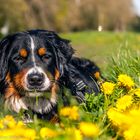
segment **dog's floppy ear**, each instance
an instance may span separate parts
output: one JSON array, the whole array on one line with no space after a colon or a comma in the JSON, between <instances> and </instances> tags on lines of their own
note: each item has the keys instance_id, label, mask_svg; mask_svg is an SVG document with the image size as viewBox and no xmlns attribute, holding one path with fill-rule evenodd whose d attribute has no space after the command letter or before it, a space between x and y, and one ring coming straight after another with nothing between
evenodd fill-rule
<instances>
[{"instance_id":1,"label":"dog's floppy ear","mask_svg":"<svg viewBox=\"0 0 140 140\"><path fill-rule=\"evenodd\" d=\"M54 32L50 31L47 32L46 30L46 38L49 43L50 44L51 44L54 54L55 52L56 61L56 65L59 71L61 76L62 76L64 72L64 68L71 58L74 53L74 51L70 44L70 41L65 39L63 39Z\"/></svg>"},{"instance_id":2,"label":"dog's floppy ear","mask_svg":"<svg viewBox=\"0 0 140 140\"><path fill-rule=\"evenodd\" d=\"M70 60L74 52L73 48L71 47L69 43L70 41L62 39L60 37L56 39L54 43L55 47L54 49L55 49L56 60L56 64L61 76L62 76L64 72L64 68L66 65Z\"/></svg>"},{"instance_id":3,"label":"dog's floppy ear","mask_svg":"<svg viewBox=\"0 0 140 140\"><path fill-rule=\"evenodd\" d=\"M0 41L0 82L2 82L5 78L8 70L8 66L9 54L9 47L8 49L10 42L10 37L8 36L4 38Z\"/></svg>"}]
</instances>

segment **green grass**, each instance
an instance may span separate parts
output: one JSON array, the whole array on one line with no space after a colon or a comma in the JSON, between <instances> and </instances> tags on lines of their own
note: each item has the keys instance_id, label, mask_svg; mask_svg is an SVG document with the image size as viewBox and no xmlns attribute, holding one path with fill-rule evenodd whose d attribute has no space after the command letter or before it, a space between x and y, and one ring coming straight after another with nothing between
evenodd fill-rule
<instances>
[{"instance_id":1,"label":"green grass","mask_svg":"<svg viewBox=\"0 0 140 140\"><path fill-rule=\"evenodd\" d=\"M132 48L135 50L139 51L140 49L140 34L136 33L124 32L125 33L115 32L100 32L90 31L86 31L84 32L72 33L62 34L61 36L64 38L71 40L71 44L76 51L76 55L80 56L81 57L85 57L90 59L94 61L102 68L103 68L107 65L108 59L109 58L114 55L117 55L118 52L120 47L125 47Z\"/></svg>"},{"instance_id":2,"label":"green grass","mask_svg":"<svg viewBox=\"0 0 140 140\"><path fill-rule=\"evenodd\" d=\"M65 112L60 114L61 123L53 124L46 121L39 120L34 116L34 122L21 127L16 124L14 120L10 120L10 121L6 118L4 118L6 114L11 114L16 120L16 122L22 118L22 112L17 115L16 113L4 111L3 106L3 100L0 99L2 105L0 107L1 112L0 115L0 139L6 140L25 138L32 140L36 139L39 140L43 140L47 139L52 140L94 140L123 140L124 138L135 139L139 139L140 134L138 130L140 129L140 120L139 122L140 114L140 57L139 53L140 43L140 35L135 33L123 33L101 32L80 32L76 33L62 34L61 36L68 39L72 41L72 46L77 50L75 55L88 58L96 62L100 66L104 76L111 84L115 85L113 89L107 87L107 91L110 90L112 94L108 94L104 89L102 92L103 93L96 96L93 94L90 95L86 94L86 101L79 105L73 97L72 98L70 94L67 90L65 93L70 101L72 106L77 106L78 110L76 110L72 107ZM87 128L95 123L99 131L99 132L90 136L88 135L88 131L92 133L92 128L95 127ZM116 107L117 102L124 97L128 97L128 96L132 98L132 101L128 104L129 103L124 101ZM127 74L130 78L126 79L126 75L120 86L117 78L120 74ZM61 96L59 102L59 110L63 111L63 106ZM86 122L85 130L83 132L80 127L81 122ZM127 88L133 80L134 84L135 85L131 85L131 88ZM41 130L45 127L45 131L43 131L43 135L40 134ZM118 109L124 107L122 111ZM80 116L74 119L76 115ZM69 118L74 116L73 120ZM36 136L35 138L34 132L36 132ZM128 119L132 120L129 123ZM23 132L28 132L28 136L26 133ZM66 113L68 115L63 115ZM133 135L128 135L132 133ZM52 133L47 132L51 131ZM126 82L125 80L129 80Z\"/></svg>"}]
</instances>

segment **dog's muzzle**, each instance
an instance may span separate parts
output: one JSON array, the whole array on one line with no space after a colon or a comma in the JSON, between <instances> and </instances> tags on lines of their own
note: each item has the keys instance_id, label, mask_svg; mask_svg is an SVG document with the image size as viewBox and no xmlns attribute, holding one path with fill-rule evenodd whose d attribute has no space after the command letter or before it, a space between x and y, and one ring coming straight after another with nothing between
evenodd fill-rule
<instances>
[{"instance_id":1,"label":"dog's muzzle","mask_svg":"<svg viewBox=\"0 0 140 140\"><path fill-rule=\"evenodd\" d=\"M45 72L39 67L35 68L31 68L27 73L25 77L25 87L27 91L40 91L38 92L46 91L50 88L51 84L50 80Z\"/></svg>"}]
</instances>

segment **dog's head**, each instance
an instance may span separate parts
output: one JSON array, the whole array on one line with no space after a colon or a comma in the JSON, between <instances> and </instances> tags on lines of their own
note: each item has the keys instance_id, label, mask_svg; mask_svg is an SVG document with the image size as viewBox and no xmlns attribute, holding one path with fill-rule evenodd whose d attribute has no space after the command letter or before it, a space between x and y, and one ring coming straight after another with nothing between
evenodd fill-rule
<instances>
[{"instance_id":1,"label":"dog's head","mask_svg":"<svg viewBox=\"0 0 140 140\"><path fill-rule=\"evenodd\" d=\"M51 31L41 30L33 30L25 32L21 32L5 37L0 43L0 82L3 83L7 83L17 92L16 95L21 96L26 96L31 97L42 96L45 92L50 91L50 94L54 94L54 93L56 89L56 83L63 74L64 72L64 67L67 62L71 57L74 51L73 50L69 45L69 41L61 38L55 33ZM9 89L6 93L5 97L9 97L13 94L10 88ZM52 95L50 97L52 98L56 95Z\"/></svg>"}]
</instances>

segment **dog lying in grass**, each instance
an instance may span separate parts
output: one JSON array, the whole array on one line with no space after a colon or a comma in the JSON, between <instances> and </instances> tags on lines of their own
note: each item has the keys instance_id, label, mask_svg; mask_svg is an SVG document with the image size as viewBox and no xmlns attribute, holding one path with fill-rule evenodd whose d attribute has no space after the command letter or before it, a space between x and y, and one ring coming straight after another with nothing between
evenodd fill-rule
<instances>
[{"instance_id":1,"label":"dog lying in grass","mask_svg":"<svg viewBox=\"0 0 140 140\"><path fill-rule=\"evenodd\" d=\"M97 83L98 78L100 74L99 68L92 62L90 60L73 57L74 51L72 47L70 46L69 41L61 38L54 32L45 30L29 30L31 31L20 32L13 34L7 36L1 40L0 45L0 83L1 87L0 92L4 97L5 103L5 107L18 113L22 110L30 110L37 115L42 118L45 116L46 119L51 120L57 113L58 97L59 95L66 96L60 92L64 87L68 88L75 97L81 102L84 100L85 93L91 93L95 92L96 94L100 92L100 89Z\"/></svg>"}]
</instances>

